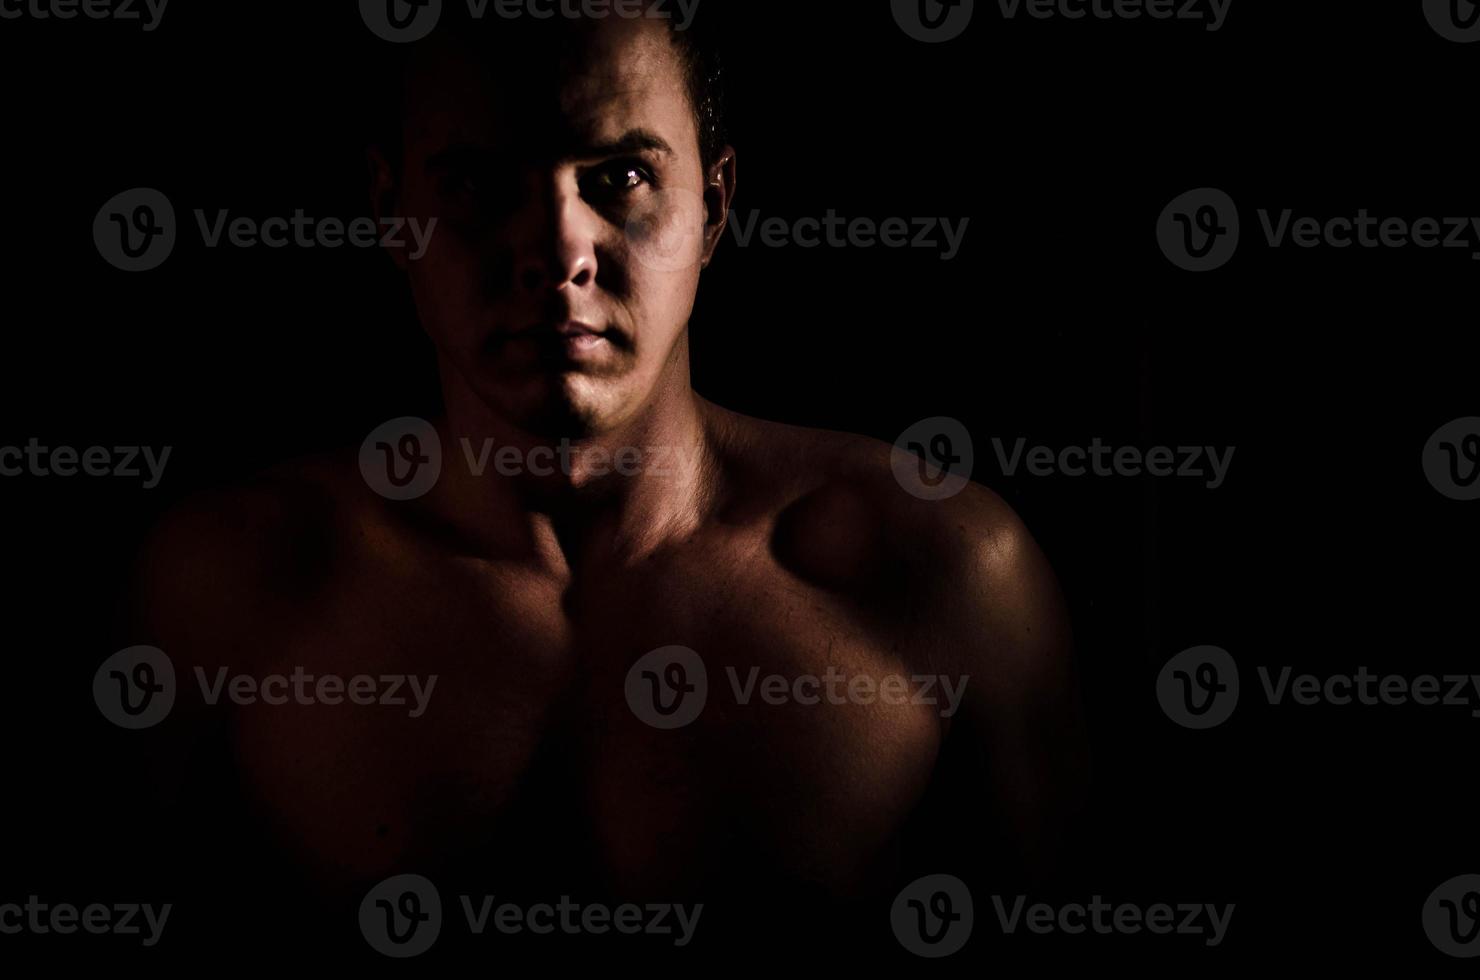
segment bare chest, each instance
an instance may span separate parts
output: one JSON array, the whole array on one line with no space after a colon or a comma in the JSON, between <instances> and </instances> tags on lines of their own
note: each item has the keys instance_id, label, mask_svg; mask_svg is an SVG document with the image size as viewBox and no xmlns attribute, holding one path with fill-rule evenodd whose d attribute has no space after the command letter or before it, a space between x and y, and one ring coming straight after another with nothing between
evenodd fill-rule
<instances>
[{"instance_id":1,"label":"bare chest","mask_svg":"<svg viewBox=\"0 0 1480 980\"><path fill-rule=\"evenodd\" d=\"M297 680L298 695L236 706L232 728L242 787L291 852L326 874L370 878L396 871L457 867L504 880L571 877L625 893L672 894L736 873L791 875L845 890L867 874L922 794L939 750L941 709L908 666L909 653L890 630L864 626L846 605L762 562L741 568L698 562L631 574L599 586L564 591L513 570L403 578L394 584L368 572L337 584L312 617L277 636L258 673Z\"/></svg>"}]
</instances>

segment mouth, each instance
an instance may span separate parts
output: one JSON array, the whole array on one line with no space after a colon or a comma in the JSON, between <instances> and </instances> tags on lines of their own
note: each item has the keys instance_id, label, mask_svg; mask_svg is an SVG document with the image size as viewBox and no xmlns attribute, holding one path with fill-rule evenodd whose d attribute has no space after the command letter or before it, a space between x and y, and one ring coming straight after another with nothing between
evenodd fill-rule
<instances>
[{"instance_id":1,"label":"mouth","mask_svg":"<svg viewBox=\"0 0 1480 980\"><path fill-rule=\"evenodd\" d=\"M572 364L593 363L610 357L622 346L623 338L620 332L608 326L598 326L579 320L546 321L538 322L504 335L502 344L528 345L548 367L567 367Z\"/></svg>"},{"instance_id":2,"label":"mouth","mask_svg":"<svg viewBox=\"0 0 1480 980\"><path fill-rule=\"evenodd\" d=\"M610 344L606 329L599 329L578 321L569 321L556 326L554 332L561 340L567 354L581 354L596 351Z\"/></svg>"}]
</instances>

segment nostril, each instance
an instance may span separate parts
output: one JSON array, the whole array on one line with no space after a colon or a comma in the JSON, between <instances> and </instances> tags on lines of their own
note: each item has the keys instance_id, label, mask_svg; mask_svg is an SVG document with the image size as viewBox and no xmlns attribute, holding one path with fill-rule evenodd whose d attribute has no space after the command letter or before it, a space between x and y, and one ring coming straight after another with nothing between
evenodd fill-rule
<instances>
[{"instance_id":1,"label":"nostril","mask_svg":"<svg viewBox=\"0 0 1480 980\"><path fill-rule=\"evenodd\" d=\"M518 288L526 292L535 293L547 290L559 290L571 285L582 290L595 282L594 263L579 257L563 258L553 256L543 261L529 261L520 263L515 277Z\"/></svg>"}]
</instances>

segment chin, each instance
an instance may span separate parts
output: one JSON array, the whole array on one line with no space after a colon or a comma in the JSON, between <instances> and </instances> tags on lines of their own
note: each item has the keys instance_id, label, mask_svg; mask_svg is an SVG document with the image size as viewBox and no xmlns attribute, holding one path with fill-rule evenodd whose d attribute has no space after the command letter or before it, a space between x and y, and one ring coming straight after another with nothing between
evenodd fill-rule
<instances>
[{"instance_id":1,"label":"chin","mask_svg":"<svg viewBox=\"0 0 1480 980\"><path fill-rule=\"evenodd\" d=\"M576 373L563 375L559 380L562 407L572 419L578 421L586 435L597 435L615 428L627 415L621 384L617 380Z\"/></svg>"},{"instance_id":2,"label":"chin","mask_svg":"<svg viewBox=\"0 0 1480 980\"><path fill-rule=\"evenodd\" d=\"M551 439L581 439L599 435L615 428L627 414L617 384L613 379L591 377L577 372L528 380L514 391L504 385L496 385L492 391L485 391L484 400L497 414L534 436Z\"/></svg>"}]
</instances>

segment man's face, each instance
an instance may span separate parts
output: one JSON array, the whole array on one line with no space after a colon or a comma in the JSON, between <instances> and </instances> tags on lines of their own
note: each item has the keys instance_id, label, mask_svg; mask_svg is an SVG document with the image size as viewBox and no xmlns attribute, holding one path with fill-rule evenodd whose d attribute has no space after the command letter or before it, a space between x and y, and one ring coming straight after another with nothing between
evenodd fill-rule
<instances>
[{"instance_id":1,"label":"man's face","mask_svg":"<svg viewBox=\"0 0 1480 980\"><path fill-rule=\"evenodd\" d=\"M661 384L671 383L703 266L717 244L729 198L725 180L708 188L681 60L663 21L610 19L564 31L559 58L508 60L456 40L440 41L411 68L400 175L379 166L378 189L392 214L439 219L425 255L413 262L397 257L408 273L419 315L447 366L499 417L532 434L593 435L613 430L635 416Z\"/></svg>"}]
</instances>

